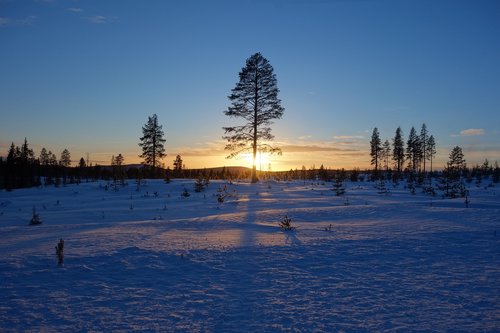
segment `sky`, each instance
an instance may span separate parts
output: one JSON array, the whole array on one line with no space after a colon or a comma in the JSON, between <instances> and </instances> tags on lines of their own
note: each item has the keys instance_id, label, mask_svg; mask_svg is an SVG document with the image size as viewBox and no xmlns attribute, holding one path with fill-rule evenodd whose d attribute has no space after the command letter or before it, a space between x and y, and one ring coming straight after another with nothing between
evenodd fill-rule
<instances>
[{"instance_id":1,"label":"sky","mask_svg":"<svg viewBox=\"0 0 500 333\"><path fill-rule=\"evenodd\" d=\"M259 52L273 65L285 113L272 126L275 142L283 151L283 156L264 156L258 166L265 170L283 170L324 165L329 168L370 168L369 143L373 128L378 127L382 140L392 139L399 125L406 139L413 125L419 132L423 122L436 140L438 152L434 164L438 168L444 165L452 148L457 145L463 148L467 165L482 164L484 159L500 161L500 2L495 0L254 0L173 1L105 0L0 0L0 155L6 155L11 142L21 146L25 136L37 156L43 146L59 156L63 149L69 149L74 163L87 155L94 164L109 164L112 155L123 154L126 163L139 163L141 151L138 141L148 117L156 113L165 133L167 157L162 161L169 167L179 153L187 168L195 168L236 165L251 166L248 157L227 160L222 126L238 125L238 121L222 114L230 104L227 97L238 81L238 74L251 54Z\"/></svg>"}]
</instances>

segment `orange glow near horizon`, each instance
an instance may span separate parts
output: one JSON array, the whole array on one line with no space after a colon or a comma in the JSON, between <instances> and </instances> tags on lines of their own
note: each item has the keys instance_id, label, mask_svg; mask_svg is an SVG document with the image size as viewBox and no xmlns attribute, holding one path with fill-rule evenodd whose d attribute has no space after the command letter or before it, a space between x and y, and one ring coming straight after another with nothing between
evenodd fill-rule
<instances>
[{"instance_id":1,"label":"orange glow near horizon","mask_svg":"<svg viewBox=\"0 0 500 333\"><path fill-rule=\"evenodd\" d=\"M327 152L309 151L291 152L284 151L282 155L271 155L267 153L257 154L256 166L257 170L268 171L286 171L305 168L318 168L322 165L328 169L339 169L343 168L347 170L355 168L359 168L363 170L372 168L369 159L369 154L361 151L353 154L338 152ZM191 151L193 152L182 151L178 152L172 152L162 159L163 166L173 168L173 162L177 154L181 155L185 168L190 169L197 169L235 166L242 167L252 168L253 161L251 152L232 159L226 159L227 154L223 151L215 152ZM106 152L89 152L89 162L93 165L110 165L112 155L116 156L120 152L113 154ZM121 152L125 159L124 164L141 164L142 160L137 152ZM433 161L434 169L442 169L447 160L446 149L441 149L439 156ZM70 151L72 156L72 166L77 166L81 157L87 160L87 152L76 151ZM474 154L469 152L469 157L470 165L474 165L472 160L484 161L483 155L479 153Z\"/></svg>"},{"instance_id":2,"label":"orange glow near horizon","mask_svg":"<svg viewBox=\"0 0 500 333\"><path fill-rule=\"evenodd\" d=\"M257 171L288 171L291 169L301 169L303 165L308 169L313 167L318 168L323 164L325 168L334 169L341 169L339 168L351 169L355 167L363 169L370 168L369 164L361 158L357 157L346 158L341 156L327 156L315 153L293 152L285 153L281 156L264 153L257 155L256 164ZM231 159L227 159L225 155L184 155L180 154L186 169L197 169L234 166L252 168L253 162L252 154L244 154L238 157ZM124 155L125 159L125 164L139 164L143 161L136 155ZM165 167L173 168L173 161L177 154L168 154L162 161ZM100 159L106 161L111 159L111 154L108 158ZM110 163L97 163L102 165L106 165ZM76 165L77 161L73 161L73 165ZM91 161L93 160L91 153Z\"/></svg>"}]
</instances>

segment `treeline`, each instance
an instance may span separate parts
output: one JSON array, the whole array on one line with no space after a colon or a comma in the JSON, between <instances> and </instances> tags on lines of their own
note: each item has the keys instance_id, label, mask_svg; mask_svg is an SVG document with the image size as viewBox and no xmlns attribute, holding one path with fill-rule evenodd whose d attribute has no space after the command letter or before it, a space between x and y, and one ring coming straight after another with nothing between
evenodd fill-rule
<instances>
[{"instance_id":1,"label":"treeline","mask_svg":"<svg viewBox=\"0 0 500 333\"><path fill-rule=\"evenodd\" d=\"M155 167L148 165L125 165L123 155L113 156L109 166L91 165L81 157L77 166L71 166L71 156L68 150L64 149L59 158L49 150L43 148L37 159L25 138L23 145L19 147L11 143L6 160L0 156L0 188L9 190L37 186L61 186L83 182L102 180L124 183L128 180L156 179L164 179L167 183L175 178L236 180L249 179L252 174L252 169L240 167L232 167L193 169L186 168L180 155L173 160L173 168ZM356 182L361 181L391 180L395 182L403 179L423 185L425 179L440 179L443 192L448 196L462 195L463 190L462 182L474 182L478 183L489 176L495 184L500 181L500 170L498 162L491 163L486 159L482 165L476 165L471 168L467 168L461 147L455 147L450 154L450 158L442 171L426 171L424 160L432 161L434 145L426 145L431 148L426 155L417 153L418 158L412 158L413 154L405 153L404 158L400 160L396 159L399 143L403 142L401 129L399 127L393 142L395 146L391 149L393 165L388 164L390 159L386 153L379 154L382 162L373 170L363 170L356 168L351 170L326 168L322 165L318 168L313 166L307 169L304 165L301 169L292 169L288 171L266 172L261 171L257 173L261 180L274 179L280 181L346 181ZM411 130L408 147L417 140ZM414 150L402 147L404 152ZM407 167L402 167L407 160Z\"/></svg>"},{"instance_id":2,"label":"treeline","mask_svg":"<svg viewBox=\"0 0 500 333\"><path fill-rule=\"evenodd\" d=\"M0 189L10 190L38 186L63 186L67 184L77 184L81 182L104 180L124 183L128 179L150 179L155 178L164 179L168 182L171 178L197 178L202 177L208 179L242 179L250 177L251 169L227 167L211 169L186 169L179 154L173 164L175 169L157 167L146 165L125 165L123 155L112 156L110 166L92 165L82 157L79 161L77 166L71 167L71 156L68 149L64 149L59 158L50 150L42 148L39 156L35 157L34 151L30 147L26 138L20 147L11 144L6 158L0 157Z\"/></svg>"}]
</instances>

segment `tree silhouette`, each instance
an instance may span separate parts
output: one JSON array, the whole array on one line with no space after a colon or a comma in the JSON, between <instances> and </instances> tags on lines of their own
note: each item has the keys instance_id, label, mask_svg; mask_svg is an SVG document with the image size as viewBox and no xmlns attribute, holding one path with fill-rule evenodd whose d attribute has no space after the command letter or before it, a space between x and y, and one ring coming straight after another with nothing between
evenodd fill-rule
<instances>
[{"instance_id":1,"label":"tree silhouette","mask_svg":"<svg viewBox=\"0 0 500 333\"><path fill-rule=\"evenodd\" d=\"M430 137L428 139L426 150L427 150L426 153L427 158L430 160L430 169L431 173L433 171L432 166L433 168L433 158L435 155L437 151L436 150L436 144L433 135L430 135Z\"/></svg>"},{"instance_id":2,"label":"tree silhouette","mask_svg":"<svg viewBox=\"0 0 500 333\"><path fill-rule=\"evenodd\" d=\"M180 155L177 155L175 160L173 161L174 173L176 177L179 177L181 174L183 167L183 161Z\"/></svg>"},{"instance_id":3,"label":"tree silhouette","mask_svg":"<svg viewBox=\"0 0 500 333\"><path fill-rule=\"evenodd\" d=\"M71 164L71 160L70 151L69 153L68 149L64 149L61 154L60 162L59 162L61 166L65 167L69 167Z\"/></svg>"},{"instance_id":4,"label":"tree silhouette","mask_svg":"<svg viewBox=\"0 0 500 333\"><path fill-rule=\"evenodd\" d=\"M421 144L420 137L418 136L414 127L412 127L407 141L407 147L406 152L407 158L409 162L408 167L413 172L417 172L421 159Z\"/></svg>"},{"instance_id":5,"label":"tree silhouette","mask_svg":"<svg viewBox=\"0 0 500 333\"><path fill-rule=\"evenodd\" d=\"M148 118L148 122L142 127L143 135L140 139L139 145L142 149L143 153L139 156L144 159L144 163L153 167L153 174L155 169L159 164L159 160L166 156L165 152L164 143L166 140L163 138L164 134L162 127L158 122L157 115L155 114Z\"/></svg>"},{"instance_id":6,"label":"tree silhouette","mask_svg":"<svg viewBox=\"0 0 500 333\"><path fill-rule=\"evenodd\" d=\"M444 196L455 198L459 196L464 197L466 196L467 191L464 185L461 180L462 174L466 169L466 163L463 152L461 147L455 146L450 153L449 160L446 165L443 171L443 176L441 180L441 186L444 191Z\"/></svg>"},{"instance_id":7,"label":"tree silhouette","mask_svg":"<svg viewBox=\"0 0 500 333\"><path fill-rule=\"evenodd\" d=\"M402 172L403 166L405 159L405 153L403 135L402 131L400 127L398 127L396 131L395 136L393 140L393 159L395 163L396 168L398 172Z\"/></svg>"},{"instance_id":8,"label":"tree silhouette","mask_svg":"<svg viewBox=\"0 0 500 333\"><path fill-rule=\"evenodd\" d=\"M429 136L426 124L424 123L423 122L420 133L420 139L419 137L420 142L421 156L423 164L423 171L425 174L426 170L426 161L428 158L428 146Z\"/></svg>"},{"instance_id":9,"label":"tree silhouette","mask_svg":"<svg viewBox=\"0 0 500 333\"><path fill-rule=\"evenodd\" d=\"M375 127L373 131L370 143L370 154L372 158L371 160L371 164L376 166L375 167L375 171L378 171L379 161L381 157L382 146L381 145L381 140L379 134L378 129Z\"/></svg>"},{"instance_id":10,"label":"tree silhouette","mask_svg":"<svg viewBox=\"0 0 500 333\"><path fill-rule=\"evenodd\" d=\"M285 110L281 105L281 100L277 98L279 90L277 86L277 80L272 67L266 58L265 59L260 53L256 53L246 60L246 65L239 74L239 80L229 97L231 105L224 113L225 115L238 118L243 118L246 123L239 126L223 127L226 135L222 137L229 142L226 146L225 149L233 152L226 158L232 158L246 152L252 152L253 156L252 178L252 182L257 182L256 167L256 161L257 151L281 154L281 150L268 144L274 137L271 133L271 128L272 120L281 118Z\"/></svg>"},{"instance_id":11,"label":"tree silhouette","mask_svg":"<svg viewBox=\"0 0 500 333\"><path fill-rule=\"evenodd\" d=\"M389 169L389 160L391 153L391 148L389 140L385 140L385 141L382 146L381 155L381 157L384 163L384 166L386 173Z\"/></svg>"}]
</instances>

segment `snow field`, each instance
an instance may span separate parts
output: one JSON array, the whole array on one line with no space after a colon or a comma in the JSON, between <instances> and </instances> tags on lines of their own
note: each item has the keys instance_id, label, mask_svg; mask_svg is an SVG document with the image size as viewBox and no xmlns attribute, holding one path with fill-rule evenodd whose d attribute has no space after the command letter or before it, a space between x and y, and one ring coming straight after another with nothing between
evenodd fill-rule
<instances>
[{"instance_id":1,"label":"snow field","mask_svg":"<svg viewBox=\"0 0 500 333\"><path fill-rule=\"evenodd\" d=\"M85 183L58 188L27 189L0 193L0 331L135 331L198 332L310 332L357 331L421 332L436 331L495 332L500 330L500 249L499 219L500 201L496 188L471 188L470 205L467 209L462 199L433 198L422 194L412 195L400 185L388 195L379 195L373 183L346 183L345 197L335 197L330 183L274 182L254 184L212 181L205 193L195 193L193 180L175 180L170 184L150 179L138 192L132 182L116 191L103 183ZM53 250L60 237L65 239L65 264L59 267ZM287 214L298 229L294 232L282 232L277 224ZM224 184L232 195L220 206L214 195ZM43 221L41 226L27 226L34 205ZM189 199L179 196L185 186L191 192Z\"/></svg>"}]
</instances>

